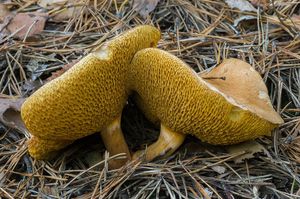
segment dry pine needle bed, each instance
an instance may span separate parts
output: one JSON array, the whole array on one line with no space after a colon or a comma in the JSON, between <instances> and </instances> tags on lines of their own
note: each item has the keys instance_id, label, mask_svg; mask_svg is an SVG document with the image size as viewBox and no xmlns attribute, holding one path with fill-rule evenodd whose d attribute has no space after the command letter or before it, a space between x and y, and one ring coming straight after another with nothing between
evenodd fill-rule
<instances>
[{"instance_id":1,"label":"dry pine needle bed","mask_svg":"<svg viewBox=\"0 0 300 199\"><path fill-rule=\"evenodd\" d=\"M296 0L234 0L211 1L207 0L134 0L74 1L36 0L30 1L8 0L0 2L0 170L0 198L229 198L300 198L300 179L299 175L300 151L300 2ZM192 137L188 137L177 153L168 158L156 160L149 163L135 161L117 170L108 170L108 160L122 158L122 154L110 158L101 141L100 135L96 134L77 141L62 151L57 157L50 161L37 161L28 156L27 141L31 137L20 121L20 115L18 111L23 100L48 81L59 76L100 44L131 28L142 24L149 24L159 28L162 34L158 47L180 58L190 65L197 73L217 65L227 58L237 58L250 63L263 78L268 88L273 106L285 121L278 129L274 130L271 137L264 137L255 141L235 147L222 147L205 144ZM122 116L122 128L131 149L136 151L141 144L146 145L156 140L159 130L143 116L130 98Z\"/></svg>"}]
</instances>

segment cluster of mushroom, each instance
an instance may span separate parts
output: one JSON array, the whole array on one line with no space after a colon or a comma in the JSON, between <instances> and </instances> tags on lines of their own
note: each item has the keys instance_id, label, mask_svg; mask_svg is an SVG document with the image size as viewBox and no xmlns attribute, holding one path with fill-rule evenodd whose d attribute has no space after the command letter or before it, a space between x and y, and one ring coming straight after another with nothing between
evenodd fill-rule
<instances>
[{"instance_id":1,"label":"cluster of mushroom","mask_svg":"<svg viewBox=\"0 0 300 199\"><path fill-rule=\"evenodd\" d=\"M160 38L160 32L154 27L145 25L137 27L103 44L98 50L88 55L61 76L44 85L26 100L21 109L21 115L26 126L32 136L29 142L29 154L36 159L48 159L60 150L76 140L99 131L106 148L110 154L126 153L128 159L137 158L140 154L145 153L145 159L149 161L159 156L172 154L184 141L186 134L190 134L210 144L222 145L233 144L266 135L270 135L271 130L283 122L280 116L273 108L269 98L267 89L261 77L248 63L235 59L229 59L210 71L204 73L199 76L185 63L176 57L164 51L155 48ZM137 104L149 119L154 122L160 122L161 126L160 136L156 142L147 147L146 151L139 151L131 154L124 138L120 125L121 113L129 94L134 91ZM128 160L116 160L110 163L114 168L122 166ZM209 78L211 77L224 77L222 78ZM243 81L239 81L242 76Z\"/></svg>"}]
</instances>

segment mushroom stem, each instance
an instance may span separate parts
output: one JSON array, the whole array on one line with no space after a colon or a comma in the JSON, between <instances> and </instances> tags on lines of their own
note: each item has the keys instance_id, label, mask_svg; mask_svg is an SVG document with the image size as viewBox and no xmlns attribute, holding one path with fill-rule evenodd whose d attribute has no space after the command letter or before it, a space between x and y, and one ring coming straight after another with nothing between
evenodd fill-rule
<instances>
[{"instance_id":1,"label":"mushroom stem","mask_svg":"<svg viewBox=\"0 0 300 199\"><path fill-rule=\"evenodd\" d=\"M157 141L149 146L147 148L145 151L141 150L134 153L132 157L132 159L136 159L142 155L143 154L145 154L145 160L147 161L151 161L156 158L161 156L166 157L170 155L176 151L178 149L185 139L186 135L184 134L173 131L167 127L162 124L161 123L161 128L159 137Z\"/></svg>"},{"instance_id":2,"label":"mushroom stem","mask_svg":"<svg viewBox=\"0 0 300 199\"><path fill-rule=\"evenodd\" d=\"M127 161L131 159L131 155L129 150L125 139L121 128L121 115L117 118L107 126L101 131L101 136L107 151L109 152L110 156L112 156L121 153L125 153L127 158L121 159L114 159L109 161L109 166L111 169L115 169L119 168L124 165Z\"/></svg>"},{"instance_id":3,"label":"mushroom stem","mask_svg":"<svg viewBox=\"0 0 300 199\"><path fill-rule=\"evenodd\" d=\"M30 155L34 158L40 160L45 160L50 159L57 154L58 151L64 148L69 145L74 141L70 140L57 140L41 139L35 136L34 136L29 140L28 145L28 150Z\"/></svg>"}]
</instances>

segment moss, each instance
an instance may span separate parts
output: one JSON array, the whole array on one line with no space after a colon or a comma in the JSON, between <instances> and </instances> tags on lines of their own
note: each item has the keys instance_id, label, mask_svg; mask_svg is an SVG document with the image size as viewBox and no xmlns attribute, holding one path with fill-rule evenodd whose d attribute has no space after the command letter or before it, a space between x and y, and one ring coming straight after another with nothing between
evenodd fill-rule
<instances>
[{"instance_id":1,"label":"moss","mask_svg":"<svg viewBox=\"0 0 300 199\"><path fill-rule=\"evenodd\" d=\"M270 131L278 125L265 120L248 110L234 105L227 100L224 96L214 90L182 61L174 56L161 50L149 48L139 51L135 56L130 67L128 79L128 87L137 92L138 96L139 104L143 106L142 108L148 116L154 120L157 118L160 122L174 131L185 134L191 134L208 143L221 145L232 144L255 138L264 135L270 135Z\"/></svg>"}]
</instances>

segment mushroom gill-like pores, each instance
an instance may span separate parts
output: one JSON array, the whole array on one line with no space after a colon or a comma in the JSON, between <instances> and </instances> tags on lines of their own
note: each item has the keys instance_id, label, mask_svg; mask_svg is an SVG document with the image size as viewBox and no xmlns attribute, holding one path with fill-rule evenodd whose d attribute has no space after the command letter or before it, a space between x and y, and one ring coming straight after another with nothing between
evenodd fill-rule
<instances>
[{"instance_id":1,"label":"mushroom gill-like pores","mask_svg":"<svg viewBox=\"0 0 300 199\"><path fill-rule=\"evenodd\" d=\"M135 55L130 67L128 78L129 83L128 87L136 92L138 103L147 116L154 120L158 119L161 123L161 129L159 138L155 143L147 147L145 154L146 161L149 161L158 156L170 154L178 148L184 140L186 134L190 134L207 143L218 145L224 145L233 144L252 139L265 135L270 135L271 130L283 122L278 113L274 111L267 93L267 88L258 73L248 64L235 59L226 60L224 63L200 77L182 61L174 56L161 50L149 48L140 51ZM132 157L136 158L144 151L138 151Z\"/></svg>"},{"instance_id":2,"label":"mushroom gill-like pores","mask_svg":"<svg viewBox=\"0 0 300 199\"><path fill-rule=\"evenodd\" d=\"M145 48L156 46L160 36L160 31L151 26L145 25L134 28L103 44L99 49L85 57L64 74L57 78L46 84L38 90L26 100L21 109L21 116L27 128L33 137L29 142L29 152L35 159L49 159L51 155L74 141L98 131L102 131L101 135L107 148L110 148L111 155L118 153L125 152L129 158L129 152L120 127L120 116L124 105L127 99L127 91L125 85L125 77L128 66L134 55L138 51ZM118 139L119 143L115 140L111 139Z\"/></svg>"}]
</instances>

